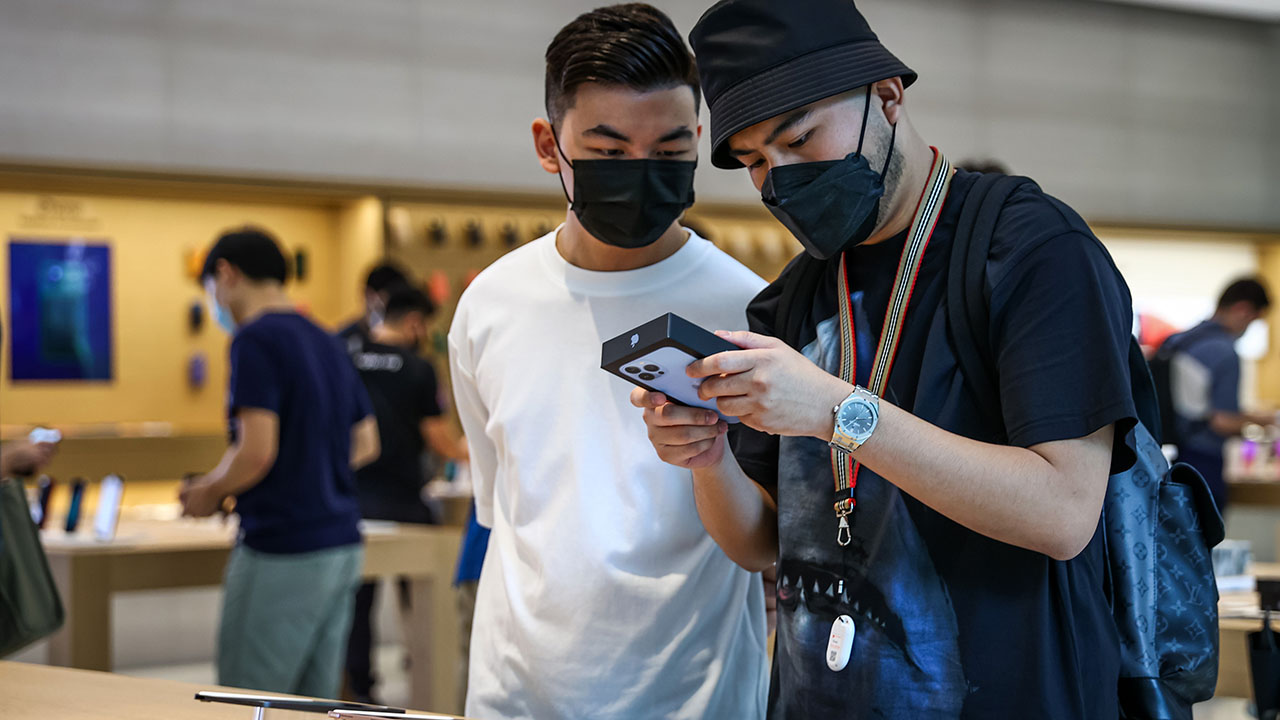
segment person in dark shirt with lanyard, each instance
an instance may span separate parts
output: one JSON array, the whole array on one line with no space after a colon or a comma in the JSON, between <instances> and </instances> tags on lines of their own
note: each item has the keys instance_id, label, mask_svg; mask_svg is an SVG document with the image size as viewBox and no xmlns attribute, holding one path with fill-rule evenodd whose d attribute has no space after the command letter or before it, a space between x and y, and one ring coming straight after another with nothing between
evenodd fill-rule
<instances>
[{"instance_id":1,"label":"person in dark shirt with lanyard","mask_svg":"<svg viewBox=\"0 0 1280 720\"><path fill-rule=\"evenodd\" d=\"M367 519L428 524L436 521L421 495L425 482L421 455L427 447L445 460L460 461L468 458L467 445L446 418L434 368L416 352L427 338L434 305L422 291L404 284L390 288L382 305L382 320L371 329L368 337L351 356L370 397L379 429L381 453L378 459L357 471L356 482L362 516ZM347 649L348 687L357 701L371 701L375 680L371 668L372 614L378 584L368 581L357 590L355 612ZM408 607L408 582L400 580L401 608Z\"/></svg>"},{"instance_id":2,"label":"person in dark shirt with lanyard","mask_svg":"<svg viewBox=\"0 0 1280 720\"><path fill-rule=\"evenodd\" d=\"M364 559L352 471L378 457L378 432L366 392L337 340L296 311L282 287L287 274L285 257L274 239L263 230L247 228L223 234L209 251L201 275L216 323L232 335L228 403L230 446L217 467L183 485L181 499L185 516L206 517L218 512L233 497L241 531L226 568L217 655L218 685L326 698L336 697L340 689L343 651L352 617L353 599Z\"/></svg>"},{"instance_id":3,"label":"person in dark shirt with lanyard","mask_svg":"<svg viewBox=\"0 0 1280 720\"><path fill-rule=\"evenodd\" d=\"M922 140L908 119L906 89L917 75L886 50L849 0L724 0L708 10L690 34L711 116L712 161L719 168L746 167L764 202L807 250L749 305L750 332L722 333L742 348L697 361L688 370L723 413L742 420L731 430L711 412L670 404L659 394L634 391L659 456L694 471L695 496L704 525L729 556L751 571L778 565L778 629L770 702L770 718L1023 718L1071 720L1117 718L1118 638L1105 593L1100 515L1109 474L1133 464L1126 437L1136 421L1127 363L1131 315L1130 293L1107 253L1077 213L1029 183L1013 193L999 216L987 265L990 330L999 396L979 397L961 374L946 320L946 274L959 214L979 174L952 169L943 154ZM799 297L810 307L796 337L779 340L779 302L801 266L822 269Z\"/></svg>"}]
</instances>

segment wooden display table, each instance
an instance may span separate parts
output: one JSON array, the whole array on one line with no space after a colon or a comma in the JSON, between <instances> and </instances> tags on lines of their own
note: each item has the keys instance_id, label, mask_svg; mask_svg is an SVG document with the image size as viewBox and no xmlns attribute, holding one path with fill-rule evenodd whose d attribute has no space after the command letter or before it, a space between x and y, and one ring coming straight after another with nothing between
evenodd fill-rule
<instances>
[{"instance_id":1,"label":"wooden display table","mask_svg":"<svg viewBox=\"0 0 1280 720\"><path fill-rule=\"evenodd\" d=\"M1231 504L1270 507L1280 507L1280 481L1256 481L1232 479L1227 482L1228 494Z\"/></svg>"},{"instance_id":2,"label":"wooden display table","mask_svg":"<svg viewBox=\"0 0 1280 720\"><path fill-rule=\"evenodd\" d=\"M92 670L111 671L111 599L112 593L221 585L224 568L234 541L233 529L214 521L122 521L116 540L103 544L81 536L70 538L51 532L44 539L52 570L67 611L67 625L50 639L50 664ZM456 697L458 628L452 584L461 537L460 528L377 523L365 532L365 578L404 576L410 579L413 599L406 639L414 661L411 670L412 705L460 713L461 699Z\"/></svg>"},{"instance_id":3,"label":"wooden display table","mask_svg":"<svg viewBox=\"0 0 1280 720\"><path fill-rule=\"evenodd\" d=\"M106 673L0 661L0 716L6 720L200 720L248 720L254 716L250 707L194 701L194 693L203 690L223 689L170 681L134 678ZM326 716L318 714L268 710L265 717L274 720L324 720Z\"/></svg>"},{"instance_id":4,"label":"wooden display table","mask_svg":"<svg viewBox=\"0 0 1280 720\"><path fill-rule=\"evenodd\" d=\"M1246 641L1248 633L1260 630L1262 625L1259 608L1259 597L1255 591L1222 593L1219 604L1219 630L1220 634L1218 683L1215 695L1252 698L1251 679ZM1280 563L1255 563L1251 569L1253 575L1264 578L1280 578ZM1273 621L1273 626L1280 626L1280 614Z\"/></svg>"}]
</instances>

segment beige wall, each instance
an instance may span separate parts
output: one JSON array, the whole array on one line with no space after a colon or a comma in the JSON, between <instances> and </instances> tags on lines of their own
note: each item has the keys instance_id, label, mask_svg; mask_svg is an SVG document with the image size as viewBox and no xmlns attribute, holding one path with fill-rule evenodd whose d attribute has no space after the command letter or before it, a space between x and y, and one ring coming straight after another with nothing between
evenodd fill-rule
<instances>
[{"instance_id":1,"label":"beige wall","mask_svg":"<svg viewBox=\"0 0 1280 720\"><path fill-rule=\"evenodd\" d=\"M33 163L386 182L416 186L560 192L553 179L536 166L528 123L542 112L542 53L558 27L601 0L217 0L141 0L126 3L89 0L6 0L0 4L0 158ZM923 135L955 159L997 157L1071 204L1090 220L1280 228L1280 85L1280 33L1265 24L1076 0L860 0L859 4L887 45L922 76L907 98L909 112ZM750 204L759 202L744 173L716 170L704 161L697 180L700 198ZM656 0L686 33L712 0Z\"/></svg>"}]
</instances>

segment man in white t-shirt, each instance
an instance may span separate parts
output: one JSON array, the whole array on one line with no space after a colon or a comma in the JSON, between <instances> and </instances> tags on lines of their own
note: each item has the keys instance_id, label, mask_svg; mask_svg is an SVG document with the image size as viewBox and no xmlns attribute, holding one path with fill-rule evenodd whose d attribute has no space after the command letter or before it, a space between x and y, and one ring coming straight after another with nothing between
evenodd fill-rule
<instances>
[{"instance_id":1,"label":"man in white t-shirt","mask_svg":"<svg viewBox=\"0 0 1280 720\"><path fill-rule=\"evenodd\" d=\"M562 28L547 50L547 117L533 123L535 145L542 168L559 176L571 205L561 228L505 256L479 275L459 302L449 339L453 387L471 451L479 523L493 528L479 586L472 638L467 715L482 718L763 718L767 687L765 600L760 577L742 570L720 551L699 520L689 471L664 464L652 450L644 423L629 403L629 384L600 369L601 342L668 311L713 330L745 327L745 305L765 285L758 276L677 222L693 199L692 182L698 135L698 82L692 58L669 18L645 4L598 8Z\"/></svg>"}]
</instances>

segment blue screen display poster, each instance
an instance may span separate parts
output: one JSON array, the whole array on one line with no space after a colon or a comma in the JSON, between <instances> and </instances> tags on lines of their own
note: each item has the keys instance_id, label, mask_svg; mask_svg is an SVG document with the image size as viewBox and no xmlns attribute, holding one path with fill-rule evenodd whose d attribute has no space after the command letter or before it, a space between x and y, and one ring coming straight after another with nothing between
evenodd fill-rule
<instances>
[{"instance_id":1,"label":"blue screen display poster","mask_svg":"<svg viewBox=\"0 0 1280 720\"><path fill-rule=\"evenodd\" d=\"M10 336L11 356L9 366L12 380L112 380L111 280L110 251L107 245L79 241L39 242L14 238L9 244Z\"/></svg>"}]
</instances>

